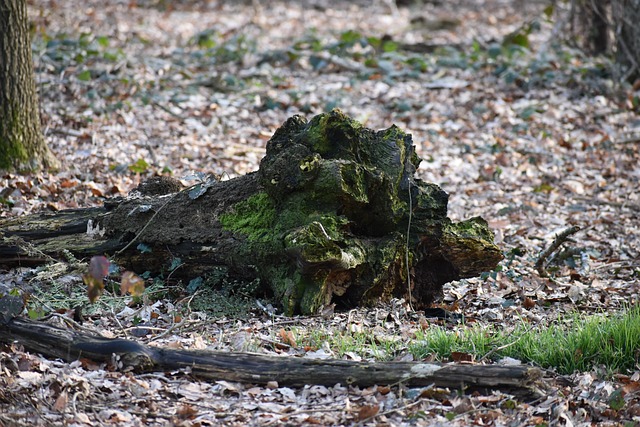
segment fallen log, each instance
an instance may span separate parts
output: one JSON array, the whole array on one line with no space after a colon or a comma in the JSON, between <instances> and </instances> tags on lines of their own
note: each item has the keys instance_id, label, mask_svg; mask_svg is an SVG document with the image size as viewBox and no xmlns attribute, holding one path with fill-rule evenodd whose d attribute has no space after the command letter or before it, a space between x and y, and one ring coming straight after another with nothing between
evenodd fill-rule
<instances>
[{"instance_id":1,"label":"fallen log","mask_svg":"<svg viewBox=\"0 0 640 427\"><path fill-rule=\"evenodd\" d=\"M323 360L284 356L271 356L248 353L194 350L179 350L150 347L134 341L123 339L111 339L20 318L15 318L5 322L0 322L0 342L21 344L26 350L70 362L83 357L101 363L114 363L118 369L131 368L136 372L167 371L184 370L194 377L209 381L222 380L255 384L264 384L276 380L280 386L300 387L309 384L331 386L338 384L366 387L374 385L390 385L403 384L410 387L419 387L432 385L469 391L474 390L485 391L497 389L525 398L536 397L543 388L541 369L529 366L511 366L409 362L360 362L345 360Z\"/></svg>"},{"instance_id":2,"label":"fallen log","mask_svg":"<svg viewBox=\"0 0 640 427\"><path fill-rule=\"evenodd\" d=\"M71 253L78 258L105 253L117 263L138 272L167 270L176 257L185 266L173 276L204 277L215 269L224 269L233 279L250 281L257 278L271 291L286 313L314 313L333 301L350 308L400 296L411 301L415 308L426 307L439 295L445 283L492 270L503 257L485 221L478 217L455 223L447 217L448 195L438 186L415 178L415 172L420 162L410 136L395 126L376 133L336 110L317 116L308 122L300 116L290 117L269 141L258 171L227 181L205 180L181 191L176 179L155 178L143 184L127 197L106 201L104 207L35 215L0 221L0 265L33 265Z\"/></svg>"}]
</instances>

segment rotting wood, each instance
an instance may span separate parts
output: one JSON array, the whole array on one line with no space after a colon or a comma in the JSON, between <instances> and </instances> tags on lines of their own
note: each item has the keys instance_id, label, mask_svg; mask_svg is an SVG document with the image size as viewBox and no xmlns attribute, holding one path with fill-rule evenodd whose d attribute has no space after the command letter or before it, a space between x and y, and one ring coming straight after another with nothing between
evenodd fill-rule
<instances>
[{"instance_id":1,"label":"rotting wood","mask_svg":"<svg viewBox=\"0 0 640 427\"><path fill-rule=\"evenodd\" d=\"M136 372L171 371L183 369L192 376L209 381L221 380L255 384L264 384L276 380L280 386L300 387L309 384L331 386L338 384L366 387L374 385L388 385L403 384L410 387L419 387L432 385L456 389L485 391L498 389L525 398L535 398L544 388L541 369L524 365L511 366L409 362L361 362L346 360L323 360L284 356L272 356L248 353L196 350L179 350L150 347L134 341L122 339L112 339L21 318L15 318L0 325L0 342L21 344L27 350L70 362L82 358L104 363L111 363L122 369L132 369Z\"/></svg>"},{"instance_id":2,"label":"rotting wood","mask_svg":"<svg viewBox=\"0 0 640 427\"><path fill-rule=\"evenodd\" d=\"M172 276L188 275L187 281L199 276L206 278L214 269L224 269L234 282L258 280L271 292L286 314L311 314L334 302L346 307L369 305L396 297L408 299L416 309L427 307L439 296L445 283L491 271L503 257L486 222L478 217L455 223L447 217L448 195L438 186L414 177L420 161L410 136L395 126L379 131L368 129L337 110L316 116L309 121L299 116L292 117L277 130L269 141L258 171L227 181L206 180L176 193L176 186L168 184L166 193L156 185L143 185L127 197L106 201L104 207L36 215L0 221L0 265L34 265L50 257L61 258L71 252L77 259L104 253L120 265L138 272L165 272L177 257L183 267Z\"/></svg>"}]
</instances>

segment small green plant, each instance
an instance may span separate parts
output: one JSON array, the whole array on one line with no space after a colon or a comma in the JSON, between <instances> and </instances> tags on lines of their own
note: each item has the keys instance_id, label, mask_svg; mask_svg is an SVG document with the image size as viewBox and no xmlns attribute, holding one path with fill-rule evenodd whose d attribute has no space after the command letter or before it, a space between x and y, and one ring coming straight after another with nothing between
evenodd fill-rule
<instances>
[{"instance_id":1,"label":"small green plant","mask_svg":"<svg viewBox=\"0 0 640 427\"><path fill-rule=\"evenodd\" d=\"M60 33L53 36L47 34L43 34L41 39L34 40L34 49L40 50L43 56L47 57L47 63L54 65L61 71L70 66L76 66L78 69L77 79L81 81L89 81L91 78L91 70L96 69L95 65L97 62L108 63L116 62L124 58L124 52L120 49L114 49L110 48L110 39L106 36L98 36L92 33L82 33L76 36L64 33Z\"/></svg>"},{"instance_id":2,"label":"small green plant","mask_svg":"<svg viewBox=\"0 0 640 427\"><path fill-rule=\"evenodd\" d=\"M227 37L212 29L207 29L197 34L189 41L189 45L197 47L197 50L192 53L191 59L205 62L213 60L216 64L229 63L242 63L246 55L255 50L256 46L256 42L250 39L245 35L240 33ZM178 50L175 54L181 54L182 50Z\"/></svg>"},{"instance_id":3,"label":"small green plant","mask_svg":"<svg viewBox=\"0 0 640 427\"><path fill-rule=\"evenodd\" d=\"M208 313L216 317L245 318L250 315L256 307L256 299L262 288L259 279L248 281L233 280L229 278L227 267L216 267L205 277L196 277L189 281L186 290L189 294L197 294L190 304L191 309Z\"/></svg>"},{"instance_id":4,"label":"small green plant","mask_svg":"<svg viewBox=\"0 0 640 427\"><path fill-rule=\"evenodd\" d=\"M311 349L327 348L334 352L336 358L358 355L364 359L369 359L386 361L391 360L405 349L405 345L401 339L396 339L392 336L380 336L372 335L368 330L355 330L337 331L323 327L308 329L297 328L293 327L290 332L296 337L297 344L300 347Z\"/></svg>"}]
</instances>

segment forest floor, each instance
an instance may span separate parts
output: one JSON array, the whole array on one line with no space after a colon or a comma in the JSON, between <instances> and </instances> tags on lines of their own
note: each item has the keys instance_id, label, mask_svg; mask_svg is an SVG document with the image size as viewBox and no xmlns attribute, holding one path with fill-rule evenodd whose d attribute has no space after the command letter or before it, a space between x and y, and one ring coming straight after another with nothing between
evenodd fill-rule
<instances>
[{"instance_id":1,"label":"forest floor","mask_svg":"<svg viewBox=\"0 0 640 427\"><path fill-rule=\"evenodd\" d=\"M571 47L559 25L567 11L545 14L546 3L502 0L426 2L419 9L395 8L387 1L108 1L29 0L37 83L47 143L62 164L59 171L22 176L14 174L0 176L0 218L102 204L106 197L123 196L146 177L169 173L182 180L197 172L230 178L256 170L271 134L289 117L297 113L309 117L336 107L374 130L396 125L411 134L422 162L419 177L439 185L450 194L449 215L454 221L478 215L487 219L506 255L501 270L481 278L447 284L443 301L466 315L470 323L508 329L521 322L543 326L576 312L608 315L637 302L640 288L640 161L640 119L632 90L615 84L605 59L588 57ZM180 372L136 375L82 362L68 364L39 357L12 346L0 352L0 425L9 425L409 425L639 425L639 371L609 376L602 369L550 377L548 391L537 401L522 401L498 390L488 395L391 387L309 386L301 388L198 381ZM142 307L126 307L127 301L104 297L86 313L95 330L107 336L123 336L141 322L153 332L134 339L172 348L224 349L303 357L308 353L351 359L412 360L401 345L416 338L416 332L440 323L409 312L402 301L323 317L281 317L264 303L242 300L251 315L206 312L190 295L179 299L155 298ZM26 286L47 291L33 296L44 312L58 309L50 295L61 289L67 309L74 289L83 289L80 274L63 268L57 272L50 269L0 272L3 287ZM367 330L379 342L390 338L400 343L395 354L353 354L310 339L311 332L322 330L329 336ZM533 263L558 233L573 225L581 227L561 256L548 266L553 278L540 277ZM611 398L622 389L626 393L623 407L611 405ZM443 324L452 334L467 326Z\"/></svg>"}]
</instances>

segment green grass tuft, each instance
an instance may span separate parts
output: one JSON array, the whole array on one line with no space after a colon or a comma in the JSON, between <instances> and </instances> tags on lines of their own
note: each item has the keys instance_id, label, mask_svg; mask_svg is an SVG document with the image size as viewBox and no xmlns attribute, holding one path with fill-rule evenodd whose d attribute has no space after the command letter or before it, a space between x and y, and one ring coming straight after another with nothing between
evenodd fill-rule
<instances>
[{"instance_id":1,"label":"green grass tuft","mask_svg":"<svg viewBox=\"0 0 640 427\"><path fill-rule=\"evenodd\" d=\"M609 373L630 371L636 368L640 357L640 307L632 307L622 313L587 316L576 314L549 326L531 326L524 323L510 331L500 330L496 328L482 329L478 326L460 330L455 333L447 332L441 328L434 328L419 332L416 341L409 346L409 351L419 360L433 353L441 359L448 359L453 351L470 353L479 358L489 354L491 359L509 357L546 368L555 368L559 373L566 374L578 371L588 371L598 367L604 367Z\"/></svg>"}]
</instances>

